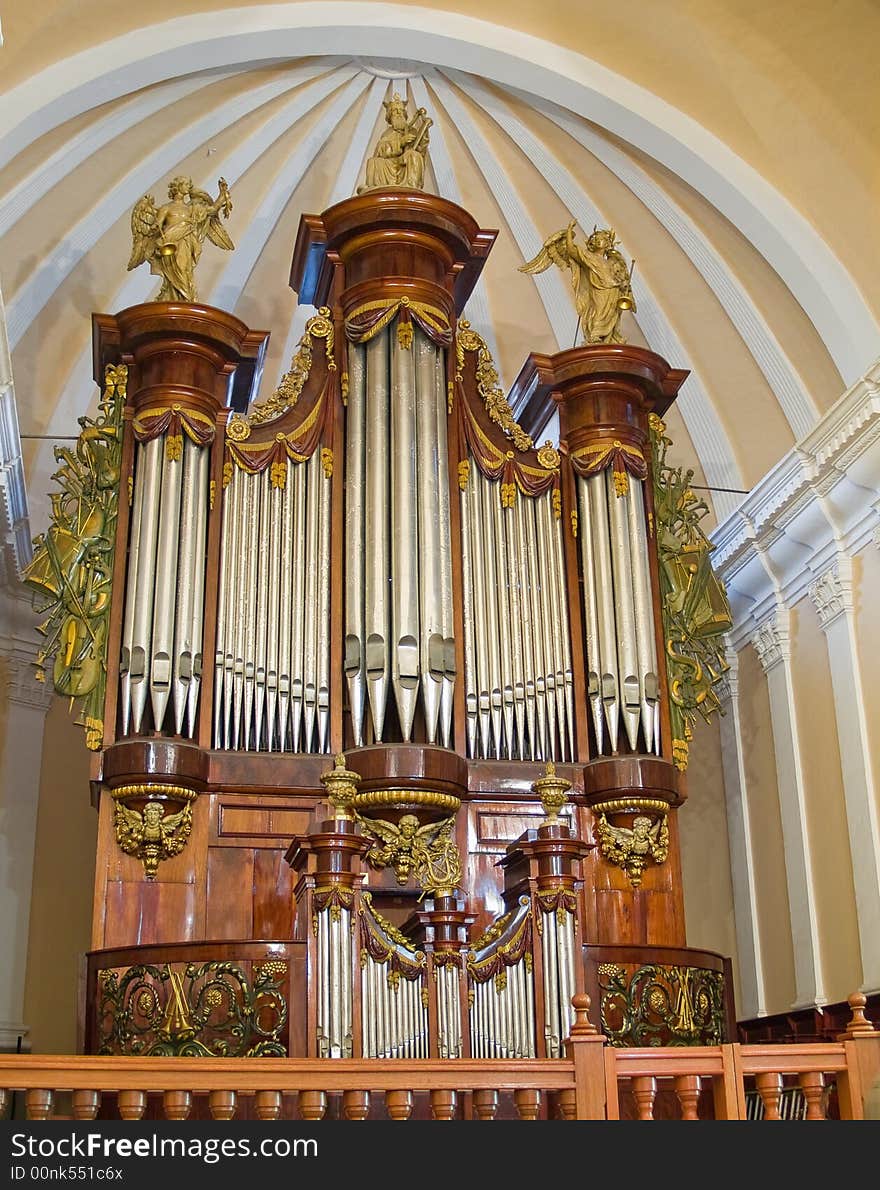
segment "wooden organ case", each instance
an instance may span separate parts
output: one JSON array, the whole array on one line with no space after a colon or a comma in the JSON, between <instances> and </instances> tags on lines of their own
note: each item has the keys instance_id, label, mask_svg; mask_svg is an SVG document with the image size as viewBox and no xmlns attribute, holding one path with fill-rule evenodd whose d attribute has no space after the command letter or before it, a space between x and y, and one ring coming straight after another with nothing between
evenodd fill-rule
<instances>
[{"instance_id":1,"label":"wooden organ case","mask_svg":"<svg viewBox=\"0 0 880 1190\"><path fill-rule=\"evenodd\" d=\"M729 961L686 946L677 827L687 746L671 695L659 560L656 458L664 414L686 376L649 350L601 343L528 359L508 399L501 390L488 347L461 314L495 238L458 205L418 190L378 189L301 219L290 279L300 301L316 306L288 372L272 396L247 408L268 335L213 307L155 302L93 318L96 377L127 367L106 702L93 783L100 819L92 951L87 961L85 1043L88 1052L385 1057L552 1057L561 1053L577 991L591 995L593 1017L614 1044L696 1044L730 1039L733 1011ZM532 441L555 405L561 422L559 447Z\"/></svg>"}]
</instances>

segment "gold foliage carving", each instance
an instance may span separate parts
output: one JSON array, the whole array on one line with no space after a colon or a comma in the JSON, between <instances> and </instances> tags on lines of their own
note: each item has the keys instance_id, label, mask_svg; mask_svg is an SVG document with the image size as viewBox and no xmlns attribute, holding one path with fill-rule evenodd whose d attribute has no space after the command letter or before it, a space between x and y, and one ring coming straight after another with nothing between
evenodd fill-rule
<instances>
[{"instance_id":1,"label":"gold foliage carving","mask_svg":"<svg viewBox=\"0 0 880 1190\"><path fill-rule=\"evenodd\" d=\"M78 704L78 721L85 727L87 748L97 751L102 746L107 642L120 482L122 435L122 412L126 397L127 367L108 365L97 418L79 417L81 432L74 448L55 446L55 460L62 466L52 475L60 490L51 494L52 515L48 530L34 539L34 557L23 573L23 582L38 595L38 613L46 617L37 628L46 641L37 655L37 679L45 680L45 663L53 657L52 676L55 690Z\"/></svg>"},{"instance_id":2,"label":"gold foliage carving","mask_svg":"<svg viewBox=\"0 0 880 1190\"><path fill-rule=\"evenodd\" d=\"M518 424L500 386L498 373L490 351L482 337L471 326L467 319L459 319L456 332L457 379L462 379L466 353L476 353L476 378L478 391L490 418L502 431L518 450L525 451L533 447L533 441Z\"/></svg>"},{"instance_id":3,"label":"gold foliage carving","mask_svg":"<svg viewBox=\"0 0 880 1190\"><path fill-rule=\"evenodd\" d=\"M662 421L653 413L649 419L653 461L654 497L662 615L666 648L674 763L681 771L687 768L689 745L698 713L708 720L721 705L714 688L729 667L725 657L725 634L733 624L725 588L712 569L710 555L714 548L699 526L709 507L690 489L694 471L668 465L667 452L671 444Z\"/></svg>"},{"instance_id":4,"label":"gold foliage carving","mask_svg":"<svg viewBox=\"0 0 880 1190\"><path fill-rule=\"evenodd\" d=\"M598 816L596 831L601 853L606 860L622 868L635 889L641 884L644 869L650 861L662 864L668 856L668 833L667 814L661 813L654 822L645 814L640 814L635 817L631 828L615 826L608 821L606 814L603 810Z\"/></svg>"},{"instance_id":5,"label":"gold foliage carving","mask_svg":"<svg viewBox=\"0 0 880 1190\"><path fill-rule=\"evenodd\" d=\"M316 315L309 319L295 351L289 368L282 378L271 397L251 409L245 424L257 425L272 421L297 404L311 370L313 359L313 339L324 339L328 371L336 370L334 351L334 330L328 307L320 307Z\"/></svg>"},{"instance_id":6,"label":"gold foliage carving","mask_svg":"<svg viewBox=\"0 0 880 1190\"><path fill-rule=\"evenodd\" d=\"M192 829L192 803L198 794L183 787L155 784L120 787L112 792L115 805L115 830L117 842L123 852L136 857L142 862L146 878L154 881L159 862L182 853ZM168 804L182 804L181 809L168 814ZM136 802L143 802L142 810L136 807Z\"/></svg>"}]
</instances>

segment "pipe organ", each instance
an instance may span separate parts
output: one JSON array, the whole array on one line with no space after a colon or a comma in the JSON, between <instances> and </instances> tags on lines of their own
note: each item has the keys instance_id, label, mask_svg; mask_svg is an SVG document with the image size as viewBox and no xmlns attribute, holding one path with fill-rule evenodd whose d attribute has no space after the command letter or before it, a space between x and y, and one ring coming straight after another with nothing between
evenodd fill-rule
<instances>
[{"instance_id":1,"label":"pipe organ","mask_svg":"<svg viewBox=\"0 0 880 1190\"><path fill-rule=\"evenodd\" d=\"M575 994L588 990L602 1016L605 961L589 956L614 950L614 996L647 963L688 971L675 817L683 802L690 727L723 670L720 636L727 622L687 475L667 465L663 415L686 376L652 352L612 341L530 356L506 395L487 347L463 311L495 238L457 204L413 189L378 188L301 219L290 279L301 301L316 308L281 384L252 402L267 337L222 310L180 302L153 302L94 318L96 377L114 401L120 458L114 538L100 547L113 585L107 620L103 731L91 729L100 818L94 948L179 947L284 940L289 972L289 1051L328 1057L557 1057L564 1052ZM51 595L61 527L30 575L31 586ZM96 548L91 539L65 555L81 589ZM560 442L539 441L552 409L559 410ZM680 1042L686 1026L671 1014L657 1034ZM716 1001L731 1012L729 984Z\"/></svg>"}]
</instances>

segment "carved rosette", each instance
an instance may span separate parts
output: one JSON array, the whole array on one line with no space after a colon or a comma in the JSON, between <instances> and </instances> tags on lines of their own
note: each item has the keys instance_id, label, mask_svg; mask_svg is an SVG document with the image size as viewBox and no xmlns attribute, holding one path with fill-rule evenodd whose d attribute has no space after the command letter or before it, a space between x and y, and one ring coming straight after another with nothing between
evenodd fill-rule
<instances>
[{"instance_id":1,"label":"carved rosette","mask_svg":"<svg viewBox=\"0 0 880 1190\"><path fill-rule=\"evenodd\" d=\"M600 853L606 861L623 869L634 889L641 885L643 873L649 863L663 864L668 856L668 804L658 799L637 798L633 799L614 799L595 804L592 808L596 816L596 834ZM609 821L611 815L615 821Z\"/></svg>"},{"instance_id":2,"label":"carved rosette","mask_svg":"<svg viewBox=\"0 0 880 1190\"><path fill-rule=\"evenodd\" d=\"M120 786L112 791L116 839L122 851L137 858L142 862L146 879L155 880L159 863L180 854L184 848L192 830L192 805L198 795L196 791L182 786L160 783L143 783Z\"/></svg>"}]
</instances>

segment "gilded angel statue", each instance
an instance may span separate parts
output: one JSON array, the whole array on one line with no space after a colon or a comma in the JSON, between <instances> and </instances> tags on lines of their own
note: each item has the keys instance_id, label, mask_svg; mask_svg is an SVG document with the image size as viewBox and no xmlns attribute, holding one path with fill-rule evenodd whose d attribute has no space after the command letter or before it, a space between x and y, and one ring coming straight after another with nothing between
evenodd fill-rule
<instances>
[{"instance_id":1,"label":"gilded angel statue","mask_svg":"<svg viewBox=\"0 0 880 1190\"><path fill-rule=\"evenodd\" d=\"M596 828L601 852L605 859L624 869L634 887L640 886L643 870L649 861L663 864L668 854L668 827L665 813L653 823L647 815L638 815L633 819L632 828L620 827L611 824L604 813L600 813Z\"/></svg>"},{"instance_id":2,"label":"gilded angel statue","mask_svg":"<svg viewBox=\"0 0 880 1190\"><path fill-rule=\"evenodd\" d=\"M191 829L192 811L188 802L179 812L165 815L163 803L148 800L142 813L117 800L115 810L117 842L124 853L136 856L142 860L147 879L154 880L159 861L178 855L183 850Z\"/></svg>"},{"instance_id":3,"label":"gilded angel statue","mask_svg":"<svg viewBox=\"0 0 880 1190\"><path fill-rule=\"evenodd\" d=\"M455 815L420 827L418 818L411 814L404 814L397 824L384 820L364 817L358 813L358 820L365 834L375 841L365 857L372 867L379 869L391 866L395 870L399 884L406 884L411 873L423 889L423 893L450 892L460 884L462 874L460 858L453 837Z\"/></svg>"},{"instance_id":4,"label":"gilded angel statue","mask_svg":"<svg viewBox=\"0 0 880 1190\"><path fill-rule=\"evenodd\" d=\"M575 303L585 344L626 342L619 329L620 316L624 310L636 310L631 284L632 266L628 268L623 256L616 248L618 241L613 229L595 229L583 244L575 239L575 223L571 222L566 229L557 232L547 238L539 253L518 270L532 274L541 273L554 264L562 269L569 268L575 292Z\"/></svg>"},{"instance_id":5,"label":"gilded angel statue","mask_svg":"<svg viewBox=\"0 0 880 1190\"><path fill-rule=\"evenodd\" d=\"M193 275L206 238L220 248L231 252L235 246L221 223L221 217L228 219L232 206L228 185L222 177L218 182L219 195L214 199L207 193L194 187L191 178L178 176L168 186L169 201L157 209L152 194L144 195L134 207L131 214L132 253L127 267L129 271L148 261L151 273L162 278L162 285L155 301L195 302L198 297Z\"/></svg>"}]
</instances>

